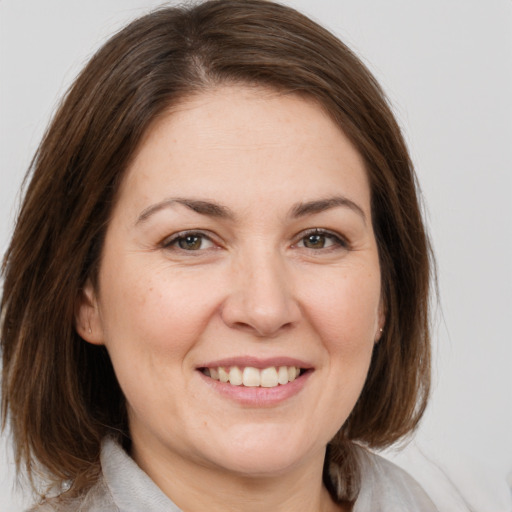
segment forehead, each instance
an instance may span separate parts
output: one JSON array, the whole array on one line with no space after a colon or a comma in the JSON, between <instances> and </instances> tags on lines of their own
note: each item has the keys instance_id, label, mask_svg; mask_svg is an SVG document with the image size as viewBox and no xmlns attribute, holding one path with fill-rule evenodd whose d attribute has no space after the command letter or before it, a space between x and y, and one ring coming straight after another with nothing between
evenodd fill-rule
<instances>
[{"instance_id":1,"label":"forehead","mask_svg":"<svg viewBox=\"0 0 512 512\"><path fill-rule=\"evenodd\" d=\"M165 195L204 195L212 199L240 200L241 205L250 197L255 197L259 193L260 200L271 200L272 196L284 192L301 196L307 194L329 196L335 192L357 196L364 205L369 206L369 188L363 159L350 141L341 130L314 100L294 94L287 94L267 89L242 86L223 86L189 97L158 118L144 136L128 169L121 187L121 195L138 193L141 202L160 199ZM310 197L299 197L300 201Z\"/></svg>"}]
</instances>

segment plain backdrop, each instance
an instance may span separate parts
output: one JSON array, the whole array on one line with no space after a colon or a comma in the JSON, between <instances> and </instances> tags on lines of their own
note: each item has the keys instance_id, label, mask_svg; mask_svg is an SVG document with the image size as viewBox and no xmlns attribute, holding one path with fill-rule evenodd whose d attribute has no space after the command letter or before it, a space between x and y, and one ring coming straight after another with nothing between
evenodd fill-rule
<instances>
[{"instance_id":1,"label":"plain backdrop","mask_svg":"<svg viewBox=\"0 0 512 512\"><path fill-rule=\"evenodd\" d=\"M410 146L424 196L426 216L437 257L440 298L435 320L434 388L430 407L414 440L401 452L389 451L387 455L410 470L430 492L442 511L473 510L479 512L511 512L512 454L512 121L512 0L431 0L427 2L408 0L289 0L290 4L324 24L356 51L378 78L389 97ZM124 23L160 4L150 0L0 0L0 252L5 251L19 202L18 191L25 172L57 102L93 51ZM8 434L0 439L0 511L7 512L21 511L29 498L14 489L14 475Z\"/></svg>"}]
</instances>

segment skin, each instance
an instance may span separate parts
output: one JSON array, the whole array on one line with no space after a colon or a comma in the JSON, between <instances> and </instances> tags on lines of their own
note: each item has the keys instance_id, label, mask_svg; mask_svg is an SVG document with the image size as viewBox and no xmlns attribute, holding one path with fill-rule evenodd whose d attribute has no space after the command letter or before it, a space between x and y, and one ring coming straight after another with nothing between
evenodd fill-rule
<instances>
[{"instance_id":1,"label":"skin","mask_svg":"<svg viewBox=\"0 0 512 512\"><path fill-rule=\"evenodd\" d=\"M314 101L261 88L223 86L190 98L159 119L147 133L124 177L105 239L97 290L88 282L79 306L77 329L88 342L106 345L127 401L134 459L179 507L188 511L318 511L343 510L333 503L321 480L326 445L351 413L365 381L373 348L384 322L378 253L371 220L370 190L362 158L342 132ZM217 392L197 368L206 362L239 356L260 358L291 357L307 362L311 369L301 390L281 402L259 406L240 403ZM166 202L169 197L215 203L226 216L211 208L199 213L187 204ZM187 230L192 239L176 238L176 234ZM314 202L315 206L300 211L297 205ZM311 229L327 230L312 235ZM334 196L345 201L329 202Z\"/></svg>"}]
</instances>

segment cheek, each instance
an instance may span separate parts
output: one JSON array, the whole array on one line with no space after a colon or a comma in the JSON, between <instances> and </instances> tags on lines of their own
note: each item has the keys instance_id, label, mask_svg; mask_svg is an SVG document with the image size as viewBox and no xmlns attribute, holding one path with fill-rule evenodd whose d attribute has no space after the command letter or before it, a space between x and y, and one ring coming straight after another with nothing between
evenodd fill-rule
<instances>
[{"instance_id":1,"label":"cheek","mask_svg":"<svg viewBox=\"0 0 512 512\"><path fill-rule=\"evenodd\" d=\"M179 272L170 272L165 264L136 266L120 262L115 267L105 268L105 278L102 284L105 291L101 303L102 319L105 335L105 342L112 358L132 358L132 364L141 364L145 359L163 357L175 361L182 360L198 339L202 330L215 310L216 299L215 294L218 287L208 285L203 276L188 275L184 278L180 277Z\"/></svg>"},{"instance_id":2,"label":"cheek","mask_svg":"<svg viewBox=\"0 0 512 512\"><path fill-rule=\"evenodd\" d=\"M362 269L359 273L353 268L332 276L326 289L316 288L313 284L309 287L308 304L309 320L320 337L327 356L329 374L326 381L328 383L324 390L326 402L324 408L332 413L333 435L345 421L353 408L360 394L366 379L373 351L376 333L378 329L380 296L380 275L378 271L369 272Z\"/></svg>"},{"instance_id":3,"label":"cheek","mask_svg":"<svg viewBox=\"0 0 512 512\"><path fill-rule=\"evenodd\" d=\"M376 272L348 272L341 272L328 280L329 286L318 287L313 285L308 287L307 301L310 320L316 327L330 341L347 349L357 350L373 344L378 327L380 298L380 274Z\"/></svg>"},{"instance_id":4,"label":"cheek","mask_svg":"<svg viewBox=\"0 0 512 512\"><path fill-rule=\"evenodd\" d=\"M112 362L119 383L127 399L130 412L138 417L153 417L157 423L161 421L160 415L164 414L161 405L163 399L169 409L165 414L178 414L179 402L171 391L178 388L187 390L189 373L188 356L200 340L202 327L211 311L208 307L211 301L204 289L197 288L194 280L188 280L189 286L181 285L182 281L176 277L171 280L168 276L169 272L149 265L126 272L127 266L121 264L114 268L106 269L104 287L105 293L102 297L102 319L105 337L104 341Z\"/></svg>"}]
</instances>

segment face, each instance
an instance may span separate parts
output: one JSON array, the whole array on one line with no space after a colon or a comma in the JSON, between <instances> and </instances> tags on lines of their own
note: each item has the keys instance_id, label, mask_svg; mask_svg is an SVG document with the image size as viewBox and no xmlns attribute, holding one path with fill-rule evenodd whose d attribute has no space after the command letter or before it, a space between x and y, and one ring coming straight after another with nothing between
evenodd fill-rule
<instances>
[{"instance_id":1,"label":"face","mask_svg":"<svg viewBox=\"0 0 512 512\"><path fill-rule=\"evenodd\" d=\"M323 457L325 447L350 414L365 382L372 351L382 323L379 261L370 212L370 192L362 158L341 131L315 103L297 96L261 89L223 87L193 97L159 119L145 137L124 178L105 238L97 289L88 284L79 312L78 331L89 342L106 345L126 400L135 458L149 460L153 458L247 475L276 474L308 463L316 457Z\"/></svg>"}]
</instances>

